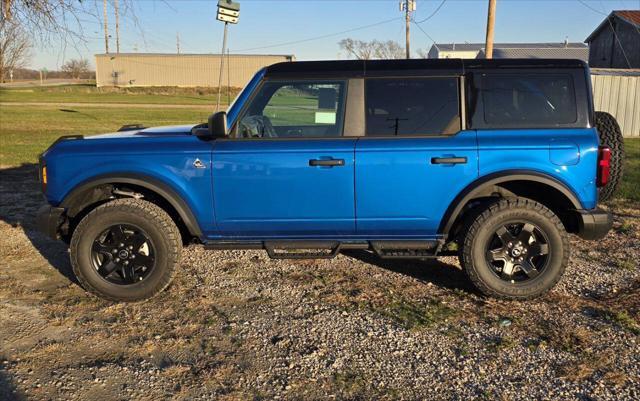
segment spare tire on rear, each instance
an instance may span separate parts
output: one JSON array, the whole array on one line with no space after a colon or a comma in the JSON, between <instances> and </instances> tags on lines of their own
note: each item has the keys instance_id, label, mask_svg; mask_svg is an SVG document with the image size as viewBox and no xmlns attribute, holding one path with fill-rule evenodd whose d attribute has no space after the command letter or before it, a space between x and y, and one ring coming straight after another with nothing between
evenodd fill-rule
<instances>
[{"instance_id":1,"label":"spare tire on rear","mask_svg":"<svg viewBox=\"0 0 640 401\"><path fill-rule=\"evenodd\" d=\"M612 198L621 183L623 175L624 157L624 145L622 132L615 118L611 114L601 111L595 111L595 123L600 139L600 145L610 148L611 152L611 156L610 177L608 183L603 187L599 189L599 201L606 201Z\"/></svg>"}]
</instances>

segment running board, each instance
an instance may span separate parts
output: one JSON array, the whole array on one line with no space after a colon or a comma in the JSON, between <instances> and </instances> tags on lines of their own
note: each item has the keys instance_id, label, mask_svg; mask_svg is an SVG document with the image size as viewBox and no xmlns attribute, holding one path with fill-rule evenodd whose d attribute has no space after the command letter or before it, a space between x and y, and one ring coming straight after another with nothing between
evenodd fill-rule
<instances>
[{"instance_id":1,"label":"running board","mask_svg":"<svg viewBox=\"0 0 640 401\"><path fill-rule=\"evenodd\" d=\"M272 259L330 259L335 257L339 252L341 248L341 243L337 241L328 242L322 241L287 241L273 242L269 241L264 243L264 247L268 255Z\"/></svg>"},{"instance_id":2,"label":"running board","mask_svg":"<svg viewBox=\"0 0 640 401\"><path fill-rule=\"evenodd\" d=\"M334 258L342 249L369 249L369 243L366 241L349 241L345 242L335 241L320 241L298 240L290 241L255 241L251 242L243 241L212 241L204 244L205 249L216 250L255 249L264 249L270 258L275 259L327 259Z\"/></svg>"},{"instance_id":3,"label":"running board","mask_svg":"<svg viewBox=\"0 0 640 401\"><path fill-rule=\"evenodd\" d=\"M437 256L440 243L439 241L404 241L371 241L371 247L376 254L381 258L405 258L409 259L422 258L432 258Z\"/></svg>"},{"instance_id":4,"label":"running board","mask_svg":"<svg viewBox=\"0 0 640 401\"><path fill-rule=\"evenodd\" d=\"M283 240L279 241L211 241L204 244L205 249L218 250L255 249L264 249L270 258L275 259L327 259L334 258L341 250L350 249L370 249L381 258L433 258L438 255L442 242L437 240L381 241L348 241L344 242L338 241L308 240Z\"/></svg>"}]
</instances>

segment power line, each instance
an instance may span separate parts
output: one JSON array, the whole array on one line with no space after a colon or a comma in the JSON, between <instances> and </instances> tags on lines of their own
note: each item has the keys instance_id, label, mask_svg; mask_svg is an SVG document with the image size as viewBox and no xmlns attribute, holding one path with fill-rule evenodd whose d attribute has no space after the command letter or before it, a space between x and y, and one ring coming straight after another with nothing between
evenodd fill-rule
<instances>
[{"instance_id":1,"label":"power line","mask_svg":"<svg viewBox=\"0 0 640 401\"><path fill-rule=\"evenodd\" d=\"M436 47L437 47L435 39L432 38L419 24L414 21L413 21L416 26L419 30L433 42Z\"/></svg>"},{"instance_id":2,"label":"power line","mask_svg":"<svg viewBox=\"0 0 640 401\"><path fill-rule=\"evenodd\" d=\"M401 20L400 16L395 18L389 19L366 25L342 31L299 40L274 44L263 46L234 50L235 53L244 52L263 49L290 45L308 42L352 32L373 27L385 24L391 22Z\"/></svg>"},{"instance_id":3,"label":"power line","mask_svg":"<svg viewBox=\"0 0 640 401\"><path fill-rule=\"evenodd\" d=\"M442 1L436 9L427 17L419 21L413 21L417 24L420 24L427 21L428 20L435 16L446 2L448 0L442 0Z\"/></svg>"},{"instance_id":4,"label":"power line","mask_svg":"<svg viewBox=\"0 0 640 401\"><path fill-rule=\"evenodd\" d=\"M585 2L582 0L576 0L584 6L596 13L607 16L609 15L605 13L596 9L589 5Z\"/></svg>"}]
</instances>

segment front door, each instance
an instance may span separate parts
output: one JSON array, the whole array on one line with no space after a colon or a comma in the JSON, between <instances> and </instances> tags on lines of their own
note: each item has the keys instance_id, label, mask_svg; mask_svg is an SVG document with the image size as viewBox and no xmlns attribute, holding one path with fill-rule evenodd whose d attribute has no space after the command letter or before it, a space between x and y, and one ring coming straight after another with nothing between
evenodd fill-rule
<instances>
[{"instance_id":1,"label":"front door","mask_svg":"<svg viewBox=\"0 0 640 401\"><path fill-rule=\"evenodd\" d=\"M305 239L333 238L353 235L355 231L354 180L354 161L355 139L343 136L343 128L346 85L345 81L267 81L262 85L238 119L231 138L215 141L213 153L213 183L215 220L221 238L254 239L278 238Z\"/></svg>"},{"instance_id":2,"label":"front door","mask_svg":"<svg viewBox=\"0 0 640 401\"><path fill-rule=\"evenodd\" d=\"M458 77L426 77L422 78L394 78L366 79L365 84L365 102L366 136L358 141L356 152L356 201L357 233L368 238L399 238L432 239L437 237L438 226L446 210L457 195L478 176L478 162L476 132L471 130L462 130L459 103L460 94Z\"/></svg>"}]
</instances>

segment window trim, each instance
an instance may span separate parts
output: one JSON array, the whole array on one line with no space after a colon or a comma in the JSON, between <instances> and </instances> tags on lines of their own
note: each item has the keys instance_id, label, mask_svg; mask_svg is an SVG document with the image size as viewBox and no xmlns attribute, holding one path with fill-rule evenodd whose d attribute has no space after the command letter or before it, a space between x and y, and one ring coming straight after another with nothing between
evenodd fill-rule
<instances>
[{"instance_id":1,"label":"window trim","mask_svg":"<svg viewBox=\"0 0 640 401\"><path fill-rule=\"evenodd\" d=\"M377 77L364 77L364 96L363 100L364 116L364 128L363 139L393 139L398 138L402 139L421 138L447 138L455 136L466 129L466 110L462 103L465 99L464 92L465 92L464 83L464 75L460 74L448 74L444 75L436 75L402 76L404 75ZM452 78L456 80L457 87L458 115L460 122L458 131L447 134L441 133L437 134L387 135L367 135L367 115L366 110L367 102L366 87L367 81L372 80L380 81L381 80L408 80L441 79L443 78Z\"/></svg>"},{"instance_id":2,"label":"window trim","mask_svg":"<svg viewBox=\"0 0 640 401\"><path fill-rule=\"evenodd\" d=\"M480 116L484 125L498 129L548 129L570 127L575 126L580 120L580 114L578 108L578 97L574 77L570 72L538 72L516 73L512 71L481 73L479 77L481 79L479 96L482 103L482 112ZM543 124L534 122L523 124L514 124L514 122L502 123L490 122L486 120L487 101L485 101L487 78L494 79L496 78L501 79L507 77L523 78L530 77L541 78L564 77L568 79L573 95L573 100L575 112L575 120L568 122Z\"/></svg>"},{"instance_id":3,"label":"window trim","mask_svg":"<svg viewBox=\"0 0 640 401\"><path fill-rule=\"evenodd\" d=\"M238 114L238 117L229 131L229 136L223 140L245 140L252 141L267 140L271 141L278 140L282 141L301 140L333 140L346 138L353 139L353 136L349 137L345 137L344 132L347 105L349 97L349 78L312 78L314 77L304 78L289 79L277 77L279 78L267 78L263 79L243 105ZM238 128L240 122L245 115L250 106L266 84L275 83L283 83L287 84L306 83L318 84L323 82L330 83L337 83L343 85L343 94L340 101L342 106L342 115L340 122L339 135L335 136L320 136L298 137L253 138L246 138L238 137L239 132Z\"/></svg>"}]
</instances>

